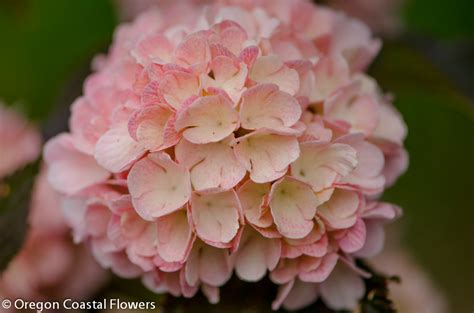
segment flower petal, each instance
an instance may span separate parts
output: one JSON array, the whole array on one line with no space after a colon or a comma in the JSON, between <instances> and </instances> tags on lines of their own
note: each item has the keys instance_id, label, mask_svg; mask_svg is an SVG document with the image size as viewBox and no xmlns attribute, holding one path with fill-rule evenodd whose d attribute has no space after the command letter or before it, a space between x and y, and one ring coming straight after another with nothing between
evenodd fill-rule
<instances>
[{"instance_id":1,"label":"flower petal","mask_svg":"<svg viewBox=\"0 0 474 313\"><path fill-rule=\"evenodd\" d=\"M357 159L356 150L349 145L336 143L332 144L328 144L316 142L308 142L300 145L301 149L300 157L291 165L292 175L297 178L311 185L314 191L318 192L331 187L339 178L348 175L354 169L357 164Z\"/></svg>"},{"instance_id":2,"label":"flower petal","mask_svg":"<svg viewBox=\"0 0 474 313\"><path fill-rule=\"evenodd\" d=\"M293 95L298 91L300 82L299 80L299 76L296 70L292 69L285 65L277 55L260 56L254 63L249 74L250 79L258 83L270 83L278 85L279 89L292 95Z\"/></svg>"},{"instance_id":3,"label":"flower petal","mask_svg":"<svg viewBox=\"0 0 474 313\"><path fill-rule=\"evenodd\" d=\"M186 210L180 210L159 218L156 222L157 226L157 249L159 255L167 262L183 262L191 250L193 234L187 218Z\"/></svg>"},{"instance_id":4,"label":"flower petal","mask_svg":"<svg viewBox=\"0 0 474 313\"><path fill-rule=\"evenodd\" d=\"M274 134L267 132L254 132L237 139L237 144L234 149L237 157L250 173L250 178L257 183L263 183L272 181L277 179L285 174L289 165L299 157L299 144L295 137Z\"/></svg>"},{"instance_id":5,"label":"flower petal","mask_svg":"<svg viewBox=\"0 0 474 313\"><path fill-rule=\"evenodd\" d=\"M233 150L229 143L230 138L219 142L199 145L191 143L184 139L179 142L175 149L175 153L178 163L182 164L189 168L191 176L191 181L195 190L201 190L215 188L229 189L233 187L242 180L246 173L246 170L236 158Z\"/></svg>"},{"instance_id":6,"label":"flower petal","mask_svg":"<svg viewBox=\"0 0 474 313\"><path fill-rule=\"evenodd\" d=\"M200 87L198 78L194 75L190 73L183 71L173 70L165 73L165 74L161 79L159 83L158 90L161 95L166 102L173 108L177 110L181 108L182 105L185 101L193 96L198 96L200 91Z\"/></svg>"},{"instance_id":7,"label":"flower petal","mask_svg":"<svg viewBox=\"0 0 474 313\"><path fill-rule=\"evenodd\" d=\"M273 184L270 194L270 206L271 212L278 229L283 236L294 239L302 238L310 233L314 225L313 221L315 216L318 203L313 191L309 185L290 177L286 177Z\"/></svg>"},{"instance_id":8,"label":"flower petal","mask_svg":"<svg viewBox=\"0 0 474 313\"><path fill-rule=\"evenodd\" d=\"M275 130L286 130L295 124L300 118L302 112L301 107L294 97L285 92L279 91L277 85L267 84L261 84L247 90L242 96L242 101L240 109L241 127L253 130L263 128Z\"/></svg>"},{"instance_id":9,"label":"flower petal","mask_svg":"<svg viewBox=\"0 0 474 313\"><path fill-rule=\"evenodd\" d=\"M200 144L220 141L232 133L239 126L239 118L238 114L233 108L231 101L222 95L212 95L203 97L197 99L187 107L178 113L177 118L175 123L175 127L178 132L183 132L183 137L189 141L196 144Z\"/></svg>"},{"instance_id":10,"label":"flower petal","mask_svg":"<svg viewBox=\"0 0 474 313\"><path fill-rule=\"evenodd\" d=\"M128 185L134 206L138 214L147 220L152 220L173 212L182 207L190 198L191 192L190 175L185 167L174 162L166 153L158 152L150 154L145 158L137 162L132 168L128 176Z\"/></svg>"},{"instance_id":11,"label":"flower petal","mask_svg":"<svg viewBox=\"0 0 474 313\"><path fill-rule=\"evenodd\" d=\"M270 190L270 183L262 184L258 184L252 181L253 180L249 180L241 186L238 191L238 194L246 220L253 225L257 226L262 228L269 227L273 224L273 220L270 213L268 215L268 211L264 206L266 201L266 197Z\"/></svg>"},{"instance_id":12,"label":"flower petal","mask_svg":"<svg viewBox=\"0 0 474 313\"><path fill-rule=\"evenodd\" d=\"M239 227L240 229L239 219L240 203L235 191L231 190L222 192L216 191L209 191L201 193L194 192L191 198L191 207L192 218L197 235L209 244L214 245L221 243L230 243L237 234Z\"/></svg>"},{"instance_id":13,"label":"flower petal","mask_svg":"<svg viewBox=\"0 0 474 313\"><path fill-rule=\"evenodd\" d=\"M128 127L131 135L134 138L148 150L152 151L161 150L172 146L178 142L179 137L174 128L174 125L172 125L173 113L170 109L162 106L154 106L136 112L129 121Z\"/></svg>"},{"instance_id":14,"label":"flower petal","mask_svg":"<svg viewBox=\"0 0 474 313\"><path fill-rule=\"evenodd\" d=\"M329 201L321 205L318 209L318 214L324 219L327 224L334 229L343 229L351 227L357 222L357 213L359 206L360 208L361 201L357 193L352 191L340 189L336 189Z\"/></svg>"},{"instance_id":15,"label":"flower petal","mask_svg":"<svg viewBox=\"0 0 474 313\"><path fill-rule=\"evenodd\" d=\"M248 227L247 227L243 235L239 248L236 253L235 266L236 273L241 280L248 281L258 281L263 278L268 270L273 270L277 264L280 257L281 247L280 239L267 239L263 237L255 231Z\"/></svg>"},{"instance_id":16,"label":"flower petal","mask_svg":"<svg viewBox=\"0 0 474 313\"><path fill-rule=\"evenodd\" d=\"M45 161L48 165L48 180L55 189L66 194L72 194L77 192L84 188L103 181L110 176L109 172L97 164L96 160L91 156L81 153L74 147L72 137L66 134L62 134L48 141L44 149L44 155Z\"/></svg>"},{"instance_id":17,"label":"flower petal","mask_svg":"<svg viewBox=\"0 0 474 313\"><path fill-rule=\"evenodd\" d=\"M99 138L95 148L94 156L99 164L112 172L117 173L127 169L130 165L144 154L145 148L139 143L132 139L128 131L128 127L126 123L123 123L113 128L112 128Z\"/></svg>"},{"instance_id":18,"label":"flower petal","mask_svg":"<svg viewBox=\"0 0 474 313\"><path fill-rule=\"evenodd\" d=\"M359 301L362 297L364 295L365 289L364 283L360 276L346 266L341 263L337 266L329 277L321 286L321 297L327 306L335 310L351 310L355 309Z\"/></svg>"},{"instance_id":19,"label":"flower petal","mask_svg":"<svg viewBox=\"0 0 474 313\"><path fill-rule=\"evenodd\" d=\"M325 281L332 272L336 265L339 257L336 253L330 253L323 257L319 263L318 261L318 266L316 269L306 272L304 271L300 272L299 277L302 281L309 282L317 283Z\"/></svg>"}]
</instances>

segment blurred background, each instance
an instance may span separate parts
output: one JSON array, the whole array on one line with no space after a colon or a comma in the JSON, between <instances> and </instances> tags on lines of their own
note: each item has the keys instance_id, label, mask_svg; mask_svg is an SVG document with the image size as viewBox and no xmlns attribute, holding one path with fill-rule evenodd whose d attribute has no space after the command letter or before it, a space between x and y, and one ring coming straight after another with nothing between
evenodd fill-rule
<instances>
[{"instance_id":1,"label":"blurred background","mask_svg":"<svg viewBox=\"0 0 474 313\"><path fill-rule=\"evenodd\" d=\"M392 227L400 239L393 239L409 251L413 258L426 273L440 297L444 297L449 304L449 312L471 312L474 308L474 198L474 20L474 3L470 0L443 1L439 0L334 0L324 2L348 11L366 20L384 40L382 52L370 69L370 74L374 76L385 91L394 95L395 104L405 118L409 131L406 146L410 154L410 169L383 197L404 207L404 218ZM41 126L46 137L53 135L66 127L69 104L81 93L82 82L89 72L90 63L94 55L105 51L111 40L114 28L121 19L130 18L131 9L123 6L122 12L116 2L104 0L59 1L55 0L0 0L0 99L12 105ZM350 5L360 1L358 6Z\"/></svg>"}]
</instances>

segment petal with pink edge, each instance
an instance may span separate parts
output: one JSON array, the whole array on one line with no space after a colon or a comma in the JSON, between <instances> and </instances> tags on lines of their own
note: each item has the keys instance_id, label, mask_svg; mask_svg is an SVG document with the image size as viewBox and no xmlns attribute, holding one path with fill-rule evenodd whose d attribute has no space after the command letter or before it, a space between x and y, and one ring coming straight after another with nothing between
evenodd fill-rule
<instances>
[{"instance_id":1,"label":"petal with pink edge","mask_svg":"<svg viewBox=\"0 0 474 313\"><path fill-rule=\"evenodd\" d=\"M295 137L274 134L267 132L254 132L243 137L237 138L237 143L234 149L237 157L250 173L250 177L254 182L261 183L269 182L277 179L283 176L287 171L289 165L298 158L300 151L298 142Z\"/></svg>"},{"instance_id":2,"label":"petal with pink edge","mask_svg":"<svg viewBox=\"0 0 474 313\"><path fill-rule=\"evenodd\" d=\"M204 32L196 32L186 37L179 45L175 51L175 60L177 65L185 67L190 68L197 72L201 72L205 71L207 64L210 60L210 51L208 43L205 37Z\"/></svg>"},{"instance_id":3,"label":"petal with pink edge","mask_svg":"<svg viewBox=\"0 0 474 313\"><path fill-rule=\"evenodd\" d=\"M238 191L238 194L242 207L246 220L251 224L262 228L269 227L273 224L273 220L270 213L268 215L268 210L265 205L266 197L269 193L271 185L269 183L263 184L258 184L252 181L253 180L249 180L241 186Z\"/></svg>"},{"instance_id":4,"label":"petal with pink edge","mask_svg":"<svg viewBox=\"0 0 474 313\"><path fill-rule=\"evenodd\" d=\"M214 79L207 74L202 74L200 78L203 89L215 88L219 88L225 91L235 103L237 103L244 88L244 85L247 79L248 71L247 66L243 63L237 64L229 57L223 56L219 56L214 58L211 64L211 69L214 76Z\"/></svg>"},{"instance_id":5,"label":"petal with pink edge","mask_svg":"<svg viewBox=\"0 0 474 313\"><path fill-rule=\"evenodd\" d=\"M177 110L181 108L182 104L188 99L194 96L198 96L200 91L200 86L199 82L198 77L193 74L183 71L173 70L165 73L165 74L161 79L158 86L158 90L162 96L165 101L173 108Z\"/></svg>"},{"instance_id":6,"label":"petal with pink edge","mask_svg":"<svg viewBox=\"0 0 474 313\"><path fill-rule=\"evenodd\" d=\"M331 228L336 229L343 229L351 227L357 222L357 212L361 204L361 201L358 194L352 191L340 189L336 189L329 201L321 205L318 209L318 213Z\"/></svg>"},{"instance_id":7,"label":"petal with pink edge","mask_svg":"<svg viewBox=\"0 0 474 313\"><path fill-rule=\"evenodd\" d=\"M94 156L99 164L112 172L117 173L126 169L135 161L145 153L145 148L131 137L128 131L128 127L126 123L123 123L111 129L99 138L95 148Z\"/></svg>"},{"instance_id":8,"label":"petal with pink edge","mask_svg":"<svg viewBox=\"0 0 474 313\"><path fill-rule=\"evenodd\" d=\"M167 262L183 262L191 250L193 238L193 233L189 224L186 212L186 210L179 210L177 211L162 217L156 221L157 227L157 253Z\"/></svg>"},{"instance_id":9,"label":"petal with pink edge","mask_svg":"<svg viewBox=\"0 0 474 313\"><path fill-rule=\"evenodd\" d=\"M209 244L216 245L220 243L230 243L237 234L240 227L239 219L240 203L235 192L232 189L228 191L208 191L200 193L195 191L192 195L190 206L193 221L197 235Z\"/></svg>"},{"instance_id":10,"label":"petal with pink edge","mask_svg":"<svg viewBox=\"0 0 474 313\"><path fill-rule=\"evenodd\" d=\"M173 48L174 48L170 41L162 34L156 34L147 37L141 40L138 44L136 48L131 51L131 54L140 65L146 66L151 63L161 64L170 62L172 58Z\"/></svg>"},{"instance_id":11,"label":"petal with pink edge","mask_svg":"<svg viewBox=\"0 0 474 313\"><path fill-rule=\"evenodd\" d=\"M184 205L190 197L191 193L191 189L190 176L188 170L183 166L175 163L166 153L158 152L150 154L145 158L137 162L132 168L128 176L128 185L133 204L138 214L147 220L152 220L176 211Z\"/></svg>"},{"instance_id":12,"label":"petal with pink edge","mask_svg":"<svg viewBox=\"0 0 474 313\"><path fill-rule=\"evenodd\" d=\"M79 152L74 146L72 137L65 134L61 134L49 141L44 148L44 157L45 161L48 165L48 180L55 189L66 194L72 194L77 192L84 188L103 181L110 176L109 172L97 164L96 160L91 156Z\"/></svg>"},{"instance_id":13,"label":"petal with pink edge","mask_svg":"<svg viewBox=\"0 0 474 313\"><path fill-rule=\"evenodd\" d=\"M303 238L310 233L314 225L314 219L318 203L313 191L310 186L296 179L290 177L286 177L273 184L270 194L270 200L269 204L273 218L278 229L283 236L294 239Z\"/></svg>"},{"instance_id":14,"label":"petal with pink edge","mask_svg":"<svg viewBox=\"0 0 474 313\"><path fill-rule=\"evenodd\" d=\"M301 149L300 157L291 165L292 175L300 180L310 184L315 192L319 192L330 187L341 177L348 175L354 169L357 164L357 159L356 150L349 145L336 143L332 144L328 144L316 142L308 142L300 145Z\"/></svg>"},{"instance_id":15,"label":"petal with pink edge","mask_svg":"<svg viewBox=\"0 0 474 313\"><path fill-rule=\"evenodd\" d=\"M239 126L239 118L238 114L233 108L232 102L222 95L213 95L202 97L197 99L187 107L178 113L177 118L175 123L175 127L178 132L182 132L184 138L193 143L200 144L219 141L225 138L233 132Z\"/></svg>"},{"instance_id":16,"label":"petal with pink edge","mask_svg":"<svg viewBox=\"0 0 474 313\"><path fill-rule=\"evenodd\" d=\"M336 253L331 253L323 257L317 268L307 272L301 271L298 277L303 281L317 283L325 281L332 272L336 265L339 258Z\"/></svg>"},{"instance_id":17,"label":"petal with pink edge","mask_svg":"<svg viewBox=\"0 0 474 313\"><path fill-rule=\"evenodd\" d=\"M302 113L301 107L294 97L285 92L279 91L277 86L272 84L262 84L251 88L242 94L242 100L240 108L241 127L252 130L264 128L279 131L284 131L291 127L299 120Z\"/></svg>"},{"instance_id":18,"label":"petal with pink edge","mask_svg":"<svg viewBox=\"0 0 474 313\"><path fill-rule=\"evenodd\" d=\"M218 287L223 285L228 281L232 274L232 268L229 256L227 251L223 249L218 249L210 246L204 245L201 251L199 263L199 274L201 281L211 286Z\"/></svg>"},{"instance_id":19,"label":"petal with pink edge","mask_svg":"<svg viewBox=\"0 0 474 313\"><path fill-rule=\"evenodd\" d=\"M247 227L244 232L239 248L236 253L235 266L237 276L244 281L258 281L263 278L268 270L273 270L276 266L279 260L281 253L281 243L279 239L267 239L261 236L260 234L248 227Z\"/></svg>"},{"instance_id":20,"label":"petal with pink edge","mask_svg":"<svg viewBox=\"0 0 474 313\"><path fill-rule=\"evenodd\" d=\"M354 226L347 230L343 237L338 240L339 245L344 252L349 253L353 253L360 250L363 247L366 240L366 225L362 219L358 219Z\"/></svg>"},{"instance_id":21,"label":"petal with pink edge","mask_svg":"<svg viewBox=\"0 0 474 313\"><path fill-rule=\"evenodd\" d=\"M279 56L275 55L261 56L255 61L250 71L249 76L250 79L258 83L270 83L275 84L283 91L293 95L298 91L300 83L298 74L296 70L290 68L283 63Z\"/></svg>"},{"instance_id":22,"label":"petal with pink edge","mask_svg":"<svg viewBox=\"0 0 474 313\"><path fill-rule=\"evenodd\" d=\"M383 222L379 220L365 220L366 228L366 239L364 244L362 248L354 254L358 257L370 258L380 253L383 249L385 241L385 232Z\"/></svg>"},{"instance_id":23,"label":"petal with pink edge","mask_svg":"<svg viewBox=\"0 0 474 313\"><path fill-rule=\"evenodd\" d=\"M360 84L355 83L341 89L324 103L324 111L326 117L332 120L341 120L351 124L351 132L361 132L367 135L371 135L379 123L379 106L374 95L363 93L361 93Z\"/></svg>"},{"instance_id":24,"label":"petal with pink edge","mask_svg":"<svg viewBox=\"0 0 474 313\"><path fill-rule=\"evenodd\" d=\"M240 163L235 156L233 149L230 145L230 141L234 136L230 137L218 142L199 145L191 143L184 139L179 142L175 149L175 153L178 163L185 165L190 171L192 184L195 190L201 190L215 188L229 189L235 186L242 180L246 173L246 169Z\"/></svg>"},{"instance_id":25,"label":"petal with pink edge","mask_svg":"<svg viewBox=\"0 0 474 313\"><path fill-rule=\"evenodd\" d=\"M156 106L148 108L136 112L131 118L128 125L130 135L147 149L147 150L154 151L165 149L175 144L179 141L179 137L174 128L173 122L174 114L171 110L166 107L160 106Z\"/></svg>"},{"instance_id":26,"label":"petal with pink edge","mask_svg":"<svg viewBox=\"0 0 474 313\"><path fill-rule=\"evenodd\" d=\"M314 88L312 88L310 96L310 102L316 102L323 101L334 92L345 85L349 83L350 71L347 61L339 54L336 54L331 56L321 57L316 64L314 68L314 75L315 79Z\"/></svg>"}]
</instances>

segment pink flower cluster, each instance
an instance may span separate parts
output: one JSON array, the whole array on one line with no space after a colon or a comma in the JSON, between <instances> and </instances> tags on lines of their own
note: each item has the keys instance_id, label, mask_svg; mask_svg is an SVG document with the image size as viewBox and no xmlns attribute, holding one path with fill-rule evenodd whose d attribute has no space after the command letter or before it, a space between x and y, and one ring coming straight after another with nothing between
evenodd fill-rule
<instances>
[{"instance_id":1,"label":"pink flower cluster","mask_svg":"<svg viewBox=\"0 0 474 313\"><path fill-rule=\"evenodd\" d=\"M400 116L372 79L362 73L379 51L380 43L362 23L325 7L316 6L306 1L250 1L223 1L207 6L181 2L162 11L148 10L133 22L119 27L108 55L99 57L94 62L95 72L85 81L84 94L73 104L69 133L59 135L47 144L44 155L49 167L49 180L56 189L65 195L65 214L74 231L76 241L89 241L94 254L101 264L124 277L140 277L151 290L192 298L199 289L214 303L219 301L219 287L226 283L234 272L243 281L258 281L268 274L273 282L281 286L273 307L300 308L320 297L334 309L354 307L365 290L361 276L368 275L354 265L354 257L368 257L380 251L383 245L383 224L399 215L399 208L375 199L407 166L407 158L403 145L406 128Z\"/></svg>"},{"instance_id":2,"label":"pink flower cluster","mask_svg":"<svg viewBox=\"0 0 474 313\"><path fill-rule=\"evenodd\" d=\"M28 221L29 227L23 247L9 264L6 270L2 273L0 281L0 299L14 299L20 298L26 301L57 300L71 297L77 300L87 299L105 283L107 276L105 271L97 264L85 245L77 246L72 243L68 228L61 213L60 202L60 195L52 189L47 180L46 171L42 170L35 182ZM11 311L7 310L1 312L17 312L12 306Z\"/></svg>"},{"instance_id":3,"label":"pink flower cluster","mask_svg":"<svg viewBox=\"0 0 474 313\"><path fill-rule=\"evenodd\" d=\"M37 129L31 125L18 113L0 103L0 181L7 176L12 174L17 170L36 159L39 155L41 150L41 138Z\"/></svg>"}]
</instances>

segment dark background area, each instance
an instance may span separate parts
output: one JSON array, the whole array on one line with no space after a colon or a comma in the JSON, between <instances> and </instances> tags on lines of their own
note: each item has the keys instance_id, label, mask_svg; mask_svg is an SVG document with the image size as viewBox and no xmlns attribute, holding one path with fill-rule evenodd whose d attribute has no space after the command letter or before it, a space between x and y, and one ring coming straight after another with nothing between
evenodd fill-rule
<instances>
[{"instance_id":1,"label":"dark background area","mask_svg":"<svg viewBox=\"0 0 474 313\"><path fill-rule=\"evenodd\" d=\"M401 35L386 40L382 52L369 71L385 90L395 95L395 104L405 118L409 131L406 146L410 154L410 168L394 187L386 192L385 198L402 206L406 212L399 226L403 232L402 243L407 246L448 297L452 312L471 312L474 308L474 199L474 17L474 3L470 0L443 1L439 0L407 0L400 14L405 26ZM48 0L0 0L0 99L14 105L52 134L66 122L68 106L81 91L81 82L86 75L92 58L96 53L105 51L111 40L118 14L113 2L104 0L80 0L70 1Z\"/></svg>"}]
</instances>

